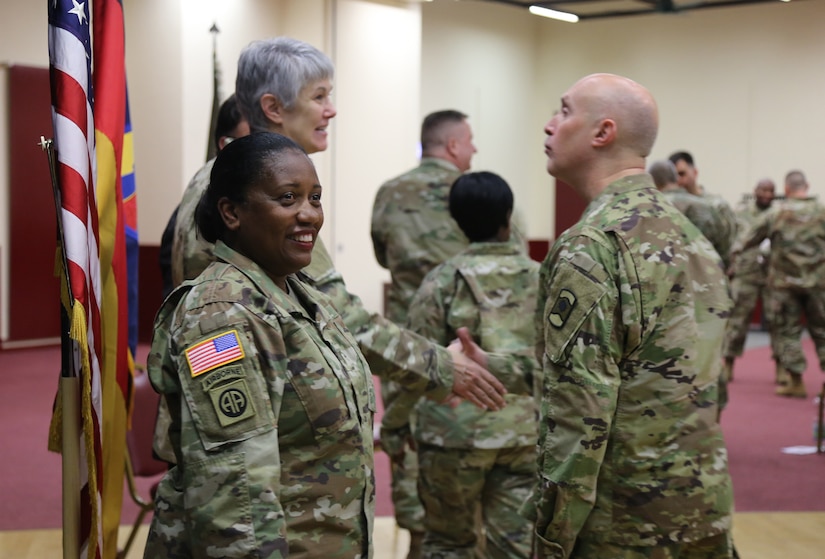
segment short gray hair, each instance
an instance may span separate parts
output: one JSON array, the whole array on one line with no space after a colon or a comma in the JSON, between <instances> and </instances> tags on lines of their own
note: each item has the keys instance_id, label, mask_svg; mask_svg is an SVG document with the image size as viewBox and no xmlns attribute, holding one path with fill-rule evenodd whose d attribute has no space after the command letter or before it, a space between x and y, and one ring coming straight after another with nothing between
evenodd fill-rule
<instances>
[{"instance_id":1,"label":"short gray hair","mask_svg":"<svg viewBox=\"0 0 825 559\"><path fill-rule=\"evenodd\" d=\"M653 178L655 186L660 189L669 184L673 184L677 183L677 173L674 164L666 159L664 160L659 160L650 165L648 172Z\"/></svg>"},{"instance_id":2,"label":"short gray hair","mask_svg":"<svg viewBox=\"0 0 825 559\"><path fill-rule=\"evenodd\" d=\"M322 79L333 79L334 67L329 57L308 43L287 37L279 37L264 40L254 41L242 50L238 64L235 92L240 110L246 118L252 132L269 131L270 124L260 105L260 98L266 94L273 94L286 109L292 109L302 88Z\"/></svg>"}]
</instances>

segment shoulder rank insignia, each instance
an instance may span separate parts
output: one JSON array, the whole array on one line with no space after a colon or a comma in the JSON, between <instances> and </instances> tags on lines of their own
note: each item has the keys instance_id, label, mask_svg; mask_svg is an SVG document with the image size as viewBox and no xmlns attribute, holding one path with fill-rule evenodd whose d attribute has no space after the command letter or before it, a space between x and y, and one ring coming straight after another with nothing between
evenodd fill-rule
<instances>
[{"instance_id":1,"label":"shoulder rank insignia","mask_svg":"<svg viewBox=\"0 0 825 559\"><path fill-rule=\"evenodd\" d=\"M576 295L571 291L567 289L562 289L559 294L548 317L550 324L556 328L562 328L569 317L577 301Z\"/></svg>"},{"instance_id":2,"label":"shoulder rank insignia","mask_svg":"<svg viewBox=\"0 0 825 559\"><path fill-rule=\"evenodd\" d=\"M240 360L244 358L244 352L236 330L231 330L214 336L195 345L185 350L185 354L193 377L227 364Z\"/></svg>"}]
</instances>

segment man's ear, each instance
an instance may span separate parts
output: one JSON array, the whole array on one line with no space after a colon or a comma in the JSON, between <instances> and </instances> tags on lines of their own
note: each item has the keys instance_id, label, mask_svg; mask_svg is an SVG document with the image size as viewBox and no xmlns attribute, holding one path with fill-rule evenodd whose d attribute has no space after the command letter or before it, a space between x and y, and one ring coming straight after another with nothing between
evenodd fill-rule
<instances>
[{"instance_id":1,"label":"man's ear","mask_svg":"<svg viewBox=\"0 0 825 559\"><path fill-rule=\"evenodd\" d=\"M444 144L444 148L447 154L452 158L456 156L458 149L458 145L459 141L457 137L453 135L449 135L446 139Z\"/></svg>"},{"instance_id":2,"label":"man's ear","mask_svg":"<svg viewBox=\"0 0 825 559\"><path fill-rule=\"evenodd\" d=\"M238 213L238 205L227 197L223 197L218 200L217 205L218 211L228 231L236 231L240 226L240 217Z\"/></svg>"},{"instance_id":3,"label":"man's ear","mask_svg":"<svg viewBox=\"0 0 825 559\"><path fill-rule=\"evenodd\" d=\"M612 143L616 137L616 124L614 120L610 119L604 119L600 121L599 126L593 140L594 147L603 147Z\"/></svg>"},{"instance_id":4,"label":"man's ear","mask_svg":"<svg viewBox=\"0 0 825 559\"><path fill-rule=\"evenodd\" d=\"M272 94L269 93L262 95L259 101L261 108L265 116L272 122L278 125L283 124L283 117L285 110L279 99Z\"/></svg>"}]
</instances>

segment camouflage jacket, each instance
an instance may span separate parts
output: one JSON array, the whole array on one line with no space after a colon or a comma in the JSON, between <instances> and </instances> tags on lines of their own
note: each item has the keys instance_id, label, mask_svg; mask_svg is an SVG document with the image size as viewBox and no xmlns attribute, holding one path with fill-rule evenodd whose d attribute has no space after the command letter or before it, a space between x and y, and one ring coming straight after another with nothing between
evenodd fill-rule
<instances>
[{"instance_id":1,"label":"camouflage jacket","mask_svg":"<svg viewBox=\"0 0 825 559\"><path fill-rule=\"evenodd\" d=\"M441 400L450 395L453 382L453 360L448 350L396 324L383 316L367 311L359 297L347 291L342 275L334 269L331 258L319 237L313 250L311 264L301 272L302 279L329 297L332 304L340 313L347 327L355 337L374 374L383 378L399 382L405 389L420 393L426 391L429 396Z\"/></svg>"},{"instance_id":2,"label":"camouflage jacket","mask_svg":"<svg viewBox=\"0 0 825 559\"><path fill-rule=\"evenodd\" d=\"M748 234L739 239L734 248L736 253L748 248L759 245L764 239L769 239L771 248L768 269L768 282L771 287L783 289L794 288L808 289L825 287L825 207L814 198L775 200L769 209L765 211L755 223Z\"/></svg>"},{"instance_id":3,"label":"camouflage jacket","mask_svg":"<svg viewBox=\"0 0 825 559\"><path fill-rule=\"evenodd\" d=\"M195 280L186 282L169 296L157 316L148 367L153 386L168 400L173 423L169 431L178 462L166 475L158 488L155 511L145 557L258 557L277 558L318 557L365 558L371 556L370 541L374 512L373 443L372 430L375 400L370 372L354 340L327 299L292 276L287 278L290 296L279 289L256 264L219 242L215 246L216 260Z\"/></svg>"},{"instance_id":4,"label":"camouflage jacket","mask_svg":"<svg viewBox=\"0 0 825 559\"><path fill-rule=\"evenodd\" d=\"M747 278L755 283L764 284L767 273L768 257L762 253L761 246L753 246L738 253L733 260L734 272L737 278ZM746 205L737 209L738 232L737 239L745 239L753 226L768 208L763 209L758 207L754 201L750 200Z\"/></svg>"},{"instance_id":5,"label":"camouflage jacket","mask_svg":"<svg viewBox=\"0 0 825 559\"><path fill-rule=\"evenodd\" d=\"M451 185L461 174L456 166L439 158L423 157L419 166L383 184L377 192L372 211L371 233L376 259L380 265L390 271L392 281L388 292L386 316L398 324L406 323L408 306L422 280L431 269L463 250L470 243L448 212L448 199Z\"/></svg>"},{"instance_id":6,"label":"camouflage jacket","mask_svg":"<svg viewBox=\"0 0 825 559\"><path fill-rule=\"evenodd\" d=\"M449 194L452 184L462 174L453 164L439 158L423 157L419 166L383 184L377 192L372 211L371 233L376 261L391 272L391 281L387 301L386 316L398 324L406 323L409 304L427 273L435 267L466 248L470 243L449 213ZM526 247L526 241L519 223L513 219L513 244Z\"/></svg>"},{"instance_id":7,"label":"camouflage jacket","mask_svg":"<svg viewBox=\"0 0 825 559\"><path fill-rule=\"evenodd\" d=\"M733 231L727 219L723 219L719 212L719 209L715 208L708 198L691 194L682 187L662 191L665 197L696 226L711 243L726 267L729 262L729 256L731 245L733 241Z\"/></svg>"},{"instance_id":8,"label":"camouflage jacket","mask_svg":"<svg viewBox=\"0 0 825 559\"><path fill-rule=\"evenodd\" d=\"M523 318L535 314L538 288L538 264L508 243L472 243L462 252L434 269L427 275L409 307L409 328L442 345L456 338L457 328L467 327L476 342L486 351L509 355L511 365L506 374L498 376L508 389L507 406L499 411L485 411L468 402L462 402L455 407L425 398L412 400L406 395L395 400L385 413L385 427L394 428L395 417L406 418L412 406L417 400L415 434L417 440L442 447L490 449L534 445L537 439L537 403L533 388L538 365L534 355L536 336L532 322ZM489 371L496 376L497 371L491 366Z\"/></svg>"},{"instance_id":9,"label":"camouflage jacket","mask_svg":"<svg viewBox=\"0 0 825 559\"><path fill-rule=\"evenodd\" d=\"M717 419L721 347L730 306L727 281L712 247L702 234L656 190L649 175L634 175L615 181L591 202L580 221L558 238L541 268L537 326L544 379L539 439L539 480L535 498L537 557L569 558L578 538L624 546L643 546L696 541L731 529L732 493L726 449Z\"/></svg>"},{"instance_id":10,"label":"camouflage jacket","mask_svg":"<svg viewBox=\"0 0 825 559\"><path fill-rule=\"evenodd\" d=\"M173 239L171 265L173 286L178 286L185 280L194 279L214 260L212 243L207 242L200 236L195 221L196 208L210 181L211 171L215 160L211 159L193 177L185 190L178 210Z\"/></svg>"},{"instance_id":11,"label":"camouflage jacket","mask_svg":"<svg viewBox=\"0 0 825 559\"><path fill-rule=\"evenodd\" d=\"M718 239L714 245L721 257L726 268L730 265L731 259L731 249L738 233L738 221L736 215L731 206L724 198L719 195L707 192L705 189L702 197L713 209L715 213L715 224L717 229L714 233L714 239Z\"/></svg>"},{"instance_id":12,"label":"camouflage jacket","mask_svg":"<svg viewBox=\"0 0 825 559\"><path fill-rule=\"evenodd\" d=\"M447 350L399 327L390 321L365 309L359 297L348 292L342 277L334 268L330 255L319 237L313 251L311 264L302 273L304 280L328 296L345 321L347 327L355 336L374 373L382 377L397 381L409 390L426 391L432 398L443 399L451 393L453 360ZM179 210L173 247L173 282L178 286L179 280L196 278L214 259L213 246L200 237L194 222L195 208L210 179L213 160L205 165L193 178L184 193Z\"/></svg>"}]
</instances>

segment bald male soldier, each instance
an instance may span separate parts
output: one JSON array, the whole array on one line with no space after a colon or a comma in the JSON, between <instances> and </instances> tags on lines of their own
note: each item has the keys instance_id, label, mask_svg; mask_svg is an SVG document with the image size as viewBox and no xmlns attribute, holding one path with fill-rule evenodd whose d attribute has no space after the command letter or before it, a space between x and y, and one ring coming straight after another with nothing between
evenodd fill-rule
<instances>
[{"instance_id":1,"label":"bald male soldier","mask_svg":"<svg viewBox=\"0 0 825 559\"><path fill-rule=\"evenodd\" d=\"M561 107L545 127L548 173L572 186L589 204L580 221L559 237L542 266L537 324L544 383L539 439L538 486L535 495L536 558L733 558L731 524L733 496L724 442L718 421L718 383L721 370L721 342L731 305L726 278L713 247L680 211L663 199L644 167L658 131L658 110L650 91L629 79L610 74L593 74L578 81L562 96Z\"/></svg>"}]
</instances>

